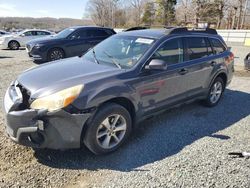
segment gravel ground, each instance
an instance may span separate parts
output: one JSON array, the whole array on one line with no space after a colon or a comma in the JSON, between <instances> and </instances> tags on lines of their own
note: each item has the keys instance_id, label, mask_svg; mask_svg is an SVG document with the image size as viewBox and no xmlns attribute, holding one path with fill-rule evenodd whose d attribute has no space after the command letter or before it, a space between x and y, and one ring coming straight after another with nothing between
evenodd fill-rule
<instances>
[{"instance_id":1,"label":"gravel ground","mask_svg":"<svg viewBox=\"0 0 250 188\"><path fill-rule=\"evenodd\" d=\"M0 187L136 187L250 187L250 159L233 157L228 155L229 152L235 152L250 151L250 73L242 71L238 68L236 75L226 92L220 104L214 108L206 108L197 103L186 105L180 108L173 109L154 118L144 122L135 131L129 141L119 151L103 156L94 156L85 148L79 150L61 151L40 150L36 151L13 143L4 135L4 116L1 108L0 117ZM3 100L4 92L11 81L22 71L35 65L28 58L25 50L14 51L0 50L0 100Z\"/></svg>"}]
</instances>

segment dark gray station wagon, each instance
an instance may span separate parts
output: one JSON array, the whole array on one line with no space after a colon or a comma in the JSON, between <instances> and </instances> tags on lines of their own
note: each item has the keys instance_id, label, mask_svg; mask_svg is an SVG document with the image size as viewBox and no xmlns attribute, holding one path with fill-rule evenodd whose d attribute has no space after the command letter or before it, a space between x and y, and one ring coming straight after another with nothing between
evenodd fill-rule
<instances>
[{"instance_id":1,"label":"dark gray station wagon","mask_svg":"<svg viewBox=\"0 0 250 188\"><path fill-rule=\"evenodd\" d=\"M234 57L220 36L213 29L197 30L189 30L185 28L172 28L174 29L145 30L126 32L115 35L103 41L82 56L48 63L26 71L19 76L16 80L12 82L5 95L4 103L7 119L6 131L11 139L17 143L35 148L46 148L57 149L78 148L84 143L94 154L101 154L116 150L129 136L137 122L149 117L160 111L165 110L169 107L191 102L195 100L203 100L206 105L211 107L218 104L226 87L231 81L233 73L233 63Z\"/></svg>"}]
</instances>

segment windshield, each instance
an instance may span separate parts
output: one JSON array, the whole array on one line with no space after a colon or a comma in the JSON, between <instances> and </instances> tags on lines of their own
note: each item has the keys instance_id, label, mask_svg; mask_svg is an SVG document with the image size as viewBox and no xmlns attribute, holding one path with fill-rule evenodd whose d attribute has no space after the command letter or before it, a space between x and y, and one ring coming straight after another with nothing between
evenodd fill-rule
<instances>
[{"instance_id":1,"label":"windshield","mask_svg":"<svg viewBox=\"0 0 250 188\"><path fill-rule=\"evenodd\" d=\"M66 29L65 29L59 32L59 33L54 36L54 37L59 38L64 38L68 37L71 33L75 31L76 30L72 28L68 28Z\"/></svg>"},{"instance_id":2,"label":"windshield","mask_svg":"<svg viewBox=\"0 0 250 188\"><path fill-rule=\"evenodd\" d=\"M142 56L149 48L153 43L154 41L153 39L131 36L121 36L117 35L119 36L114 36L107 39L100 43L91 50L84 55L83 58L90 61L108 64L121 68L128 69L134 66Z\"/></svg>"}]
</instances>

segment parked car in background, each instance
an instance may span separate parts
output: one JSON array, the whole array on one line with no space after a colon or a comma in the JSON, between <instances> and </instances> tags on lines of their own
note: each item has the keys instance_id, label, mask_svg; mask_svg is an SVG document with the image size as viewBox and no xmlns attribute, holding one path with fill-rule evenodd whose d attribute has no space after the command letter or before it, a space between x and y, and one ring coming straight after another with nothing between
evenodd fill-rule
<instances>
[{"instance_id":1,"label":"parked car in background","mask_svg":"<svg viewBox=\"0 0 250 188\"><path fill-rule=\"evenodd\" d=\"M0 37L4 36L5 35L9 34L11 33L1 30L0 31Z\"/></svg>"},{"instance_id":2,"label":"parked car in background","mask_svg":"<svg viewBox=\"0 0 250 188\"><path fill-rule=\"evenodd\" d=\"M7 115L7 126L6 130L11 139L18 143L32 147L57 149L78 148L84 143L94 154L101 154L111 152L117 149L128 137L137 123L173 106L177 106L197 100L203 100L207 106L212 107L218 104L226 87L232 81L234 62L234 55L227 47L225 43L215 30L190 31L185 28L172 28L174 29L140 30L120 33L105 40L94 47L81 57L70 58L30 69L18 76L7 90L4 101L4 108Z\"/></svg>"},{"instance_id":3,"label":"parked car in background","mask_svg":"<svg viewBox=\"0 0 250 188\"><path fill-rule=\"evenodd\" d=\"M0 38L0 47L6 49L17 50L21 47L25 47L26 43L30 41L31 40L40 38L52 35L53 33L49 31L45 30L31 29L33 30L25 30L18 33L7 35Z\"/></svg>"},{"instance_id":4,"label":"parked car in background","mask_svg":"<svg viewBox=\"0 0 250 188\"><path fill-rule=\"evenodd\" d=\"M43 63L44 62L52 61L60 59L69 57L78 56L82 54L100 42L112 35L117 33L113 29L109 28L100 27L78 26L74 26L76 27L71 27L64 30L53 36L53 37L30 41L26 46L27 51L30 57L32 57L35 62Z\"/></svg>"}]
</instances>

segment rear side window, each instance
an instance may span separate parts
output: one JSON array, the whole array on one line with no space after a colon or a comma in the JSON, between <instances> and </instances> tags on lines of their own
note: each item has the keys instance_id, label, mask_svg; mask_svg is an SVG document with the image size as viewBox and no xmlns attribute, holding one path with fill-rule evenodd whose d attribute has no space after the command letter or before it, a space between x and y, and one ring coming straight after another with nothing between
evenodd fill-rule
<instances>
[{"instance_id":1,"label":"rear side window","mask_svg":"<svg viewBox=\"0 0 250 188\"><path fill-rule=\"evenodd\" d=\"M211 39L209 39L213 48L215 54L219 54L224 52L226 49L224 45L217 39L209 38Z\"/></svg>"},{"instance_id":2,"label":"rear side window","mask_svg":"<svg viewBox=\"0 0 250 188\"><path fill-rule=\"evenodd\" d=\"M87 36L88 35L90 37L105 37L110 35L106 32L107 31L100 29L102 30L98 29L100 30L96 29L89 29L88 32Z\"/></svg>"},{"instance_id":3,"label":"rear side window","mask_svg":"<svg viewBox=\"0 0 250 188\"><path fill-rule=\"evenodd\" d=\"M206 39L207 38L201 37L188 37L185 39L186 43L186 55L185 60L193 60L198 59L209 56L210 55L213 53L210 45Z\"/></svg>"},{"instance_id":4,"label":"rear side window","mask_svg":"<svg viewBox=\"0 0 250 188\"><path fill-rule=\"evenodd\" d=\"M154 59L160 59L168 63L169 64L181 63L183 60L183 46L182 39L180 38L174 38L176 39L171 39L167 41L156 51L152 57Z\"/></svg>"},{"instance_id":5,"label":"rear side window","mask_svg":"<svg viewBox=\"0 0 250 188\"><path fill-rule=\"evenodd\" d=\"M105 31L108 35L112 35L116 33L112 30L106 29Z\"/></svg>"},{"instance_id":6,"label":"rear side window","mask_svg":"<svg viewBox=\"0 0 250 188\"><path fill-rule=\"evenodd\" d=\"M46 35L50 35L50 33L43 31L37 31L37 33L36 31L37 35L42 36Z\"/></svg>"}]
</instances>

